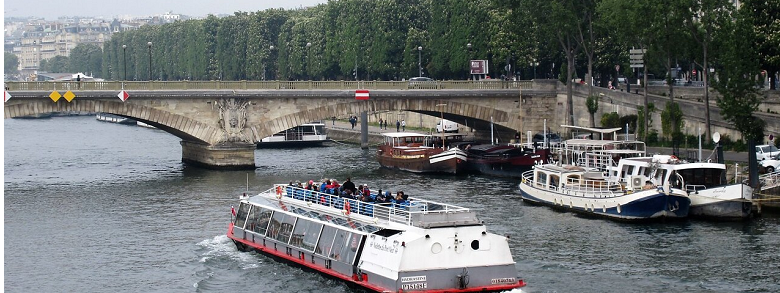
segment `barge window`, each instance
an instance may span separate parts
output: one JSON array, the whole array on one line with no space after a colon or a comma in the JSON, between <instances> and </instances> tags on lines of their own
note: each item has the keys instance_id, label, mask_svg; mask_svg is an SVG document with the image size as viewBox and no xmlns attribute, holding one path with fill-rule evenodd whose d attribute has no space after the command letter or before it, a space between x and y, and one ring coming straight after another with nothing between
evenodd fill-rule
<instances>
[{"instance_id":1,"label":"barge window","mask_svg":"<svg viewBox=\"0 0 780 293\"><path fill-rule=\"evenodd\" d=\"M276 239L277 239L278 236L281 228L281 225L283 221L286 214L278 212L275 212L273 215L268 228L268 232L267 233L269 238Z\"/></svg>"},{"instance_id":2,"label":"barge window","mask_svg":"<svg viewBox=\"0 0 780 293\"><path fill-rule=\"evenodd\" d=\"M251 205L246 203L241 203L235 220L235 226L243 229L243 228L245 224L248 213L250 209Z\"/></svg>"},{"instance_id":3,"label":"barge window","mask_svg":"<svg viewBox=\"0 0 780 293\"><path fill-rule=\"evenodd\" d=\"M328 257L330 256L331 248L332 243L337 230L336 228L327 225L323 228L320 239L317 245L317 249L316 249L315 253Z\"/></svg>"},{"instance_id":4,"label":"barge window","mask_svg":"<svg viewBox=\"0 0 780 293\"><path fill-rule=\"evenodd\" d=\"M272 213L272 211L267 209L255 208L250 214L250 222L253 219L252 214L255 214L253 225L254 223L254 228L252 231L261 235L265 235L269 224Z\"/></svg>"},{"instance_id":5,"label":"barge window","mask_svg":"<svg viewBox=\"0 0 780 293\"><path fill-rule=\"evenodd\" d=\"M297 247L301 247L305 233L309 226L312 222L308 220L300 218L302 219L298 219L297 223L294 229L290 238L290 245Z\"/></svg>"}]
</instances>

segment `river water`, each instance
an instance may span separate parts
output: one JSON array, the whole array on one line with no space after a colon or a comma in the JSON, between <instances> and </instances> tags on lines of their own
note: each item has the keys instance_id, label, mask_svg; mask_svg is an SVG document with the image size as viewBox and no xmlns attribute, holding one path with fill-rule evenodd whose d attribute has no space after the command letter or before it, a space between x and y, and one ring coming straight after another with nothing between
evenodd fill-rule
<instances>
[{"instance_id":1,"label":"river water","mask_svg":"<svg viewBox=\"0 0 780 293\"><path fill-rule=\"evenodd\" d=\"M582 217L522 203L516 181L482 176L424 176L380 168L372 151L345 145L303 149L262 149L256 151L256 171L211 171L182 165L179 138L158 130L100 122L88 116L31 120L5 119L4 226L5 292L248 292L351 292L345 285L277 262L256 254L238 252L225 235L230 219L230 209L248 187L252 194L268 188L274 183L330 177L343 180L350 175L357 184L368 184L373 191L381 188L473 208L493 233L508 235L519 275L529 283L522 292L780 292L780 218L765 216L748 222L726 223L695 221L648 224L627 224Z\"/></svg>"}]
</instances>

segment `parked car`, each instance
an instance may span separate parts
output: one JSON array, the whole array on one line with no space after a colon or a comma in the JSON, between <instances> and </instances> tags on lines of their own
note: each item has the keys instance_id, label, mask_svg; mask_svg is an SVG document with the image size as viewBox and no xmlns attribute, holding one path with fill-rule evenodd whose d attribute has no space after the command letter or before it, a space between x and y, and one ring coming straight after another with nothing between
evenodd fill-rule
<instances>
[{"instance_id":1,"label":"parked car","mask_svg":"<svg viewBox=\"0 0 780 293\"><path fill-rule=\"evenodd\" d=\"M756 157L758 161L761 161L767 159L771 157L774 157L780 154L780 150L778 150L778 148L773 145L759 145L757 146L756 147Z\"/></svg>"},{"instance_id":2,"label":"parked car","mask_svg":"<svg viewBox=\"0 0 780 293\"><path fill-rule=\"evenodd\" d=\"M426 77L413 77L409 79L408 89L436 89L437 85L436 81L430 78Z\"/></svg>"},{"instance_id":3,"label":"parked car","mask_svg":"<svg viewBox=\"0 0 780 293\"><path fill-rule=\"evenodd\" d=\"M547 142L550 144L557 144L562 142L561 138L558 134L554 133L547 133ZM532 138L532 142L535 143L544 143L544 137L545 137L543 133L536 133Z\"/></svg>"},{"instance_id":4,"label":"parked car","mask_svg":"<svg viewBox=\"0 0 780 293\"><path fill-rule=\"evenodd\" d=\"M765 173L771 173L779 169L780 169L780 155L776 155L776 156L770 158L762 161L760 161L760 168L764 170Z\"/></svg>"}]
</instances>

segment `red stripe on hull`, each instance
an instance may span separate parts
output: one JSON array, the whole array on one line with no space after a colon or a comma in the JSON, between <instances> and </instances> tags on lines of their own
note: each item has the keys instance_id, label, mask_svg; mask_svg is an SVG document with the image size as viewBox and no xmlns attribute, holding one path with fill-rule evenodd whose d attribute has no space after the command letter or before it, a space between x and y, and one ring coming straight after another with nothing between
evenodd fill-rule
<instances>
[{"instance_id":1,"label":"red stripe on hull","mask_svg":"<svg viewBox=\"0 0 780 293\"><path fill-rule=\"evenodd\" d=\"M230 239L237 241L256 249L260 252L266 254L281 258L293 263L315 270L321 273L364 288L370 290L377 292L393 292L387 289L361 281L356 281L350 276L344 275L332 270L319 267L300 259L290 256L286 254L246 240L237 238L233 236L234 223L230 223L227 235ZM472 292L499 291L510 290L516 288L524 287L526 284L522 279L516 284L500 285L480 287L476 287L464 289L442 289L419 291L410 291L412 292L435 293L449 293ZM397 291L402 293L402 290Z\"/></svg>"}]
</instances>

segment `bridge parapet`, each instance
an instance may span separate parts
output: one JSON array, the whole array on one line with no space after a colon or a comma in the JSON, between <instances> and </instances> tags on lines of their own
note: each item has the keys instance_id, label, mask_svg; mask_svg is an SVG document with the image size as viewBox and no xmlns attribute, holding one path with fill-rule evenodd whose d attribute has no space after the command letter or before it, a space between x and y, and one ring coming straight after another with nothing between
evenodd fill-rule
<instances>
[{"instance_id":1,"label":"bridge parapet","mask_svg":"<svg viewBox=\"0 0 780 293\"><path fill-rule=\"evenodd\" d=\"M362 89L395 90L473 90L528 89L532 88L534 81L517 81L484 80L480 81L434 81L426 82L394 81L145 81L141 82L133 81L116 81L76 82L72 81L60 82L5 82L8 91L41 91L64 90L98 91L115 90L218 90L226 89L231 90L339 90Z\"/></svg>"}]
</instances>

